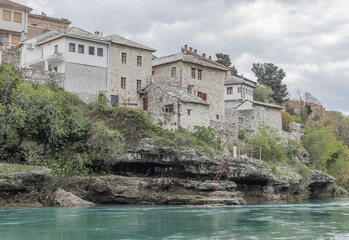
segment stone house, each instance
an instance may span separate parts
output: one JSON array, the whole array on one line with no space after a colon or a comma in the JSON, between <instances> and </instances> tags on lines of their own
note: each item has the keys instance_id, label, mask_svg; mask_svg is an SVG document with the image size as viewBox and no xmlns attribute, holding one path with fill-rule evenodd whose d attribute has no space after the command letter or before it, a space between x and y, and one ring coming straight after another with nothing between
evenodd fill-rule
<instances>
[{"instance_id":1,"label":"stone house","mask_svg":"<svg viewBox=\"0 0 349 240\"><path fill-rule=\"evenodd\" d=\"M28 28L28 15L33 10L29 7L7 0L0 0L0 48L7 49L16 49L19 43L27 38Z\"/></svg>"},{"instance_id":2,"label":"stone house","mask_svg":"<svg viewBox=\"0 0 349 240\"><path fill-rule=\"evenodd\" d=\"M179 127L187 129L191 131L196 126L203 126L207 127L210 125L209 112L209 104L199 97L189 93L186 88L156 84L152 83L140 91L141 96L143 100L143 111L156 123L170 130L177 130Z\"/></svg>"},{"instance_id":3,"label":"stone house","mask_svg":"<svg viewBox=\"0 0 349 240\"><path fill-rule=\"evenodd\" d=\"M23 42L21 49L21 67L35 69L46 71L52 71L65 74L64 90L77 94L84 102L92 102L96 101L100 92L107 93L108 85L108 50L110 43L101 36L96 34L93 34L78 28L74 27L62 32L50 31Z\"/></svg>"},{"instance_id":4,"label":"stone house","mask_svg":"<svg viewBox=\"0 0 349 240\"><path fill-rule=\"evenodd\" d=\"M111 35L104 38L110 42L109 50L108 69L108 76L109 82L108 87L107 96L113 106L126 106L141 110L142 108L142 103L138 91L147 86L150 82L152 70L152 53L156 51L156 50L133 41L127 39L117 35Z\"/></svg>"},{"instance_id":5,"label":"stone house","mask_svg":"<svg viewBox=\"0 0 349 240\"><path fill-rule=\"evenodd\" d=\"M47 31L53 30L58 32L62 32L68 29L71 23L68 19L62 18L57 18L49 17L44 13L39 14L35 14L29 13L28 20L28 38L32 38L41 34Z\"/></svg>"},{"instance_id":6,"label":"stone house","mask_svg":"<svg viewBox=\"0 0 349 240\"><path fill-rule=\"evenodd\" d=\"M153 59L153 79L154 83L183 88L187 88L189 93L197 96L209 104L209 117L211 121L225 122L224 99L224 80L230 70L226 67L213 61L211 57L206 58L206 54L198 55L196 49L189 48L186 46L180 50L182 51L176 54Z\"/></svg>"}]
</instances>

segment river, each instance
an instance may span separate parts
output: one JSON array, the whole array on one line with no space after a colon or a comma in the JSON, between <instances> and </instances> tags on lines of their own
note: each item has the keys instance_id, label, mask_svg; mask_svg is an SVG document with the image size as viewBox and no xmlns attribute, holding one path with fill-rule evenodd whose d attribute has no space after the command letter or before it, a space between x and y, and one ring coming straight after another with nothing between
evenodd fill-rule
<instances>
[{"instance_id":1,"label":"river","mask_svg":"<svg viewBox=\"0 0 349 240\"><path fill-rule=\"evenodd\" d=\"M349 199L326 200L292 204L262 205L255 205L224 207L190 207L160 206L108 206L88 208L0 208L0 240L44 240L48 239L61 240L65 239L78 240L86 239L95 240L124 239L217 239L349 239Z\"/></svg>"}]
</instances>

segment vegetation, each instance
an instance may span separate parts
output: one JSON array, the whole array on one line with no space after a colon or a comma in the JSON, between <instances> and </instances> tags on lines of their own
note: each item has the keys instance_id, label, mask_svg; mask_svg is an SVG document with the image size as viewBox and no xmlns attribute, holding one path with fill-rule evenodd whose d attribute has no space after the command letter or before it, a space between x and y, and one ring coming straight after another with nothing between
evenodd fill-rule
<instances>
[{"instance_id":1,"label":"vegetation","mask_svg":"<svg viewBox=\"0 0 349 240\"><path fill-rule=\"evenodd\" d=\"M291 114L286 111L281 111L282 123L282 128L284 131L291 132L291 123L294 122L294 118Z\"/></svg>"},{"instance_id":2,"label":"vegetation","mask_svg":"<svg viewBox=\"0 0 349 240\"><path fill-rule=\"evenodd\" d=\"M282 83L282 81L286 75L286 73L280 68L276 66L272 63L253 63L253 66L251 70L255 73L255 75L257 78L258 83L263 84L270 87L273 91L274 92L272 96L275 101L280 104L284 102L285 101L288 94L286 85Z\"/></svg>"},{"instance_id":3,"label":"vegetation","mask_svg":"<svg viewBox=\"0 0 349 240\"><path fill-rule=\"evenodd\" d=\"M257 84L257 85L253 92L254 96L254 100L257 101L264 102L266 100L270 101L273 100L273 95L274 93L272 89L268 86L261 84Z\"/></svg>"},{"instance_id":4,"label":"vegetation","mask_svg":"<svg viewBox=\"0 0 349 240\"><path fill-rule=\"evenodd\" d=\"M105 96L101 95L98 102L93 104L85 104L76 96L50 86L45 86L26 83L19 76L16 69L8 65L0 65L0 80L0 161L7 162L43 166L50 168L54 174L64 176L86 174L92 171L96 173L109 171L113 158L117 155L136 148L140 140L144 138L153 138L159 143L180 148L188 147L193 148L204 154L211 154L220 147L220 140L215 137L211 129L197 128L195 135L182 129L175 132L164 129L154 124L143 112L123 107L112 108L107 106Z\"/></svg>"},{"instance_id":5,"label":"vegetation","mask_svg":"<svg viewBox=\"0 0 349 240\"><path fill-rule=\"evenodd\" d=\"M236 68L234 67L236 66L231 66L232 62L231 64L230 56L228 54L218 53L216 55L217 60L215 61L229 68L232 74L238 74L238 72Z\"/></svg>"}]
</instances>

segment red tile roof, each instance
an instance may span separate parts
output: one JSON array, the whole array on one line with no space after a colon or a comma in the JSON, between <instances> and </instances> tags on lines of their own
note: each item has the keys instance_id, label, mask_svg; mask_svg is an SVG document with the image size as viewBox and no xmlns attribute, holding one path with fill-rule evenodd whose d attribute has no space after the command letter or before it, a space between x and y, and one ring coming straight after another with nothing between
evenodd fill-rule
<instances>
[{"instance_id":1,"label":"red tile roof","mask_svg":"<svg viewBox=\"0 0 349 240\"><path fill-rule=\"evenodd\" d=\"M0 4L8 5L13 7L22 8L23 8L30 11L33 9L29 7L15 2L7 0L0 0Z\"/></svg>"}]
</instances>

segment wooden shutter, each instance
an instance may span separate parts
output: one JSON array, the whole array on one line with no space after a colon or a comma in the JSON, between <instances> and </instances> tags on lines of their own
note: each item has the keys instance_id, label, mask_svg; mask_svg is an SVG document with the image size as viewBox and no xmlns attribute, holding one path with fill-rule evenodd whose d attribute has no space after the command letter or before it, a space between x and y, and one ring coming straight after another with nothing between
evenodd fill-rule
<instances>
[{"instance_id":1,"label":"wooden shutter","mask_svg":"<svg viewBox=\"0 0 349 240\"><path fill-rule=\"evenodd\" d=\"M18 35L12 35L12 43L15 44L19 44L20 40L20 36Z\"/></svg>"},{"instance_id":2,"label":"wooden shutter","mask_svg":"<svg viewBox=\"0 0 349 240\"><path fill-rule=\"evenodd\" d=\"M202 93L201 96L201 98L205 101L207 101L207 94L206 93Z\"/></svg>"},{"instance_id":3,"label":"wooden shutter","mask_svg":"<svg viewBox=\"0 0 349 240\"><path fill-rule=\"evenodd\" d=\"M7 21L11 21L11 11L3 10L3 20Z\"/></svg>"},{"instance_id":4,"label":"wooden shutter","mask_svg":"<svg viewBox=\"0 0 349 240\"><path fill-rule=\"evenodd\" d=\"M148 110L148 98L143 98L143 110L146 111Z\"/></svg>"},{"instance_id":5,"label":"wooden shutter","mask_svg":"<svg viewBox=\"0 0 349 240\"><path fill-rule=\"evenodd\" d=\"M22 13L20 13L14 12L14 22L22 23Z\"/></svg>"}]
</instances>

